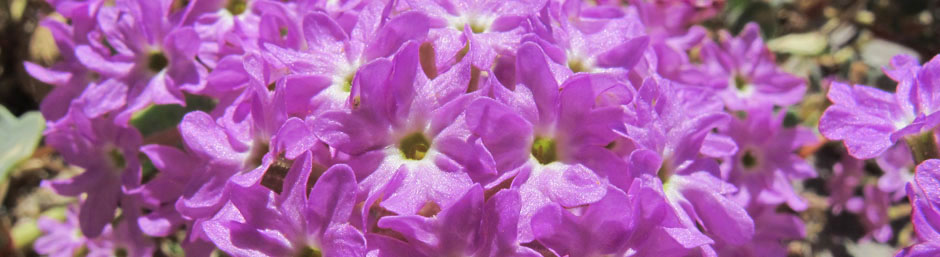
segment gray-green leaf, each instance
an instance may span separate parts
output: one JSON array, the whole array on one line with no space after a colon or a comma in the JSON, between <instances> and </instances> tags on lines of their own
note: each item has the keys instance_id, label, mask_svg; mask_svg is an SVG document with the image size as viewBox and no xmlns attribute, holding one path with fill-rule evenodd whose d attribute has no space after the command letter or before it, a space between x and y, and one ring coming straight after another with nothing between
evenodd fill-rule
<instances>
[{"instance_id":1,"label":"gray-green leaf","mask_svg":"<svg viewBox=\"0 0 940 257\"><path fill-rule=\"evenodd\" d=\"M45 121L41 114L35 111L28 112L18 118L13 115L4 107L0 105L0 138L0 183L3 183L7 178L9 172L19 163L32 155L40 140L45 126Z\"/></svg>"}]
</instances>

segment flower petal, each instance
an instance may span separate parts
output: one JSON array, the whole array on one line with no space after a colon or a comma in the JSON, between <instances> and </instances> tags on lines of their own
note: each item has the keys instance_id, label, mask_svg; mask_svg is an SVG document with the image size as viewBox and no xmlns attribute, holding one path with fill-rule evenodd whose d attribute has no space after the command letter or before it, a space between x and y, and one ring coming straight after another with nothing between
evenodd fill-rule
<instances>
[{"instance_id":1,"label":"flower petal","mask_svg":"<svg viewBox=\"0 0 940 257\"><path fill-rule=\"evenodd\" d=\"M734 245L739 245L748 242L753 236L755 232L754 222L743 207L719 193L723 189L710 187L718 186L713 183L701 183L696 179L686 181L683 178L683 184L677 188L682 194L691 204L700 221L707 231L724 241ZM701 178L701 176L692 175L696 178Z\"/></svg>"},{"instance_id":2,"label":"flower petal","mask_svg":"<svg viewBox=\"0 0 940 257\"><path fill-rule=\"evenodd\" d=\"M214 119L206 113L199 111L195 111L184 116L179 126L180 133L187 147L199 156L207 160L212 160L235 165L239 165L238 161L243 154L236 151L231 144L229 136L224 128L218 125Z\"/></svg>"},{"instance_id":3,"label":"flower petal","mask_svg":"<svg viewBox=\"0 0 940 257\"><path fill-rule=\"evenodd\" d=\"M324 256L338 256L361 257L365 257L367 252L366 243L366 239L360 231L354 227L348 224L338 224L340 225L331 226L324 235L323 240Z\"/></svg>"},{"instance_id":4,"label":"flower petal","mask_svg":"<svg viewBox=\"0 0 940 257\"><path fill-rule=\"evenodd\" d=\"M531 90L539 112L539 116L538 124L550 124L555 121L555 117L557 111L556 107L558 99L558 85L548 64L544 53L541 48L536 43L528 42L522 45L517 52L516 63L517 78L519 82Z\"/></svg>"},{"instance_id":5,"label":"flower petal","mask_svg":"<svg viewBox=\"0 0 940 257\"><path fill-rule=\"evenodd\" d=\"M599 55L597 60L597 64L602 67L619 67L630 71L639 61L648 47L650 40L648 36L639 36L641 37L631 38L626 42L619 45L610 50Z\"/></svg>"},{"instance_id":6,"label":"flower petal","mask_svg":"<svg viewBox=\"0 0 940 257\"><path fill-rule=\"evenodd\" d=\"M322 175L319 178L309 194L306 206L307 228L308 233L322 233L329 225L344 223L348 222L350 216L355 203L358 186L353 172L351 168L344 164L338 164L331 167Z\"/></svg>"},{"instance_id":7,"label":"flower petal","mask_svg":"<svg viewBox=\"0 0 940 257\"><path fill-rule=\"evenodd\" d=\"M367 46L364 54L367 59L386 57L398 50L400 46L411 40L419 40L423 38L427 35L429 27L429 19L425 14L416 11L401 13L386 23L376 33L375 38L381 40L376 40Z\"/></svg>"},{"instance_id":8,"label":"flower petal","mask_svg":"<svg viewBox=\"0 0 940 257\"><path fill-rule=\"evenodd\" d=\"M466 112L467 125L473 133L481 138L484 144L492 155L496 162L496 168L500 171L506 171L520 166L529 159L533 128L531 124L505 105L489 98L480 98L470 104Z\"/></svg>"}]
</instances>

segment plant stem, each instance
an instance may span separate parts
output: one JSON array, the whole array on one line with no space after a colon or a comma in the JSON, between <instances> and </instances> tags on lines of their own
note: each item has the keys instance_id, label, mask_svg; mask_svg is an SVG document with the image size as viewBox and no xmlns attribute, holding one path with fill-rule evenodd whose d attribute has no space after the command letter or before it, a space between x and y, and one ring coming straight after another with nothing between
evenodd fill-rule
<instances>
[{"instance_id":1,"label":"plant stem","mask_svg":"<svg viewBox=\"0 0 940 257\"><path fill-rule=\"evenodd\" d=\"M929 131L918 135L907 137L906 141L911 151L915 161L918 164L926 160L940 158L940 150L938 147L933 131Z\"/></svg>"}]
</instances>

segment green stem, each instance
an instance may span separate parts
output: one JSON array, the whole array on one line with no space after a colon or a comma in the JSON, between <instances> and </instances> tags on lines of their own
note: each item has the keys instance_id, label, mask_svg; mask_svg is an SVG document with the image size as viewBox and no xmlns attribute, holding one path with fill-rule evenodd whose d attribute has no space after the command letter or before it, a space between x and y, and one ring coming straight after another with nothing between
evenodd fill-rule
<instances>
[{"instance_id":1,"label":"green stem","mask_svg":"<svg viewBox=\"0 0 940 257\"><path fill-rule=\"evenodd\" d=\"M929 131L924 133L906 138L906 141L911 151L915 161L918 164L926 160L940 158L940 150L938 147L934 133Z\"/></svg>"}]
</instances>

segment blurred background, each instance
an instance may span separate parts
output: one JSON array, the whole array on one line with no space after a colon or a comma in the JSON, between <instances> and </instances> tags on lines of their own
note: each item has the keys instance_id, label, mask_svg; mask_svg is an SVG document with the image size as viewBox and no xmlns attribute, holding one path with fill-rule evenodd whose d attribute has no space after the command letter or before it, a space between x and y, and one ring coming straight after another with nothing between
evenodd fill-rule
<instances>
[{"instance_id":1,"label":"blurred background","mask_svg":"<svg viewBox=\"0 0 940 257\"><path fill-rule=\"evenodd\" d=\"M736 34L745 24L752 21L759 23L768 46L777 56L777 60L784 69L807 79L811 88L802 104L790 110L797 122L814 128L819 116L828 104L825 95L827 81L835 80L871 85L893 92L895 83L883 75L880 69L896 54L914 55L925 61L940 52L940 0L726 0L723 6L708 15L701 23L712 31L727 29ZM69 176L81 171L63 163L53 149L44 146L40 140L44 122L35 111L51 87L30 77L24 70L23 61L30 61L47 66L57 61L58 52L48 30L37 25L42 18L57 15L44 0L0 0L0 103L9 113L0 108L0 248L0 256L36 256L28 239L39 235L34 220L41 215L57 216L65 203L71 201L38 186L43 179ZM906 202L898 203L889 210L894 235L888 243L875 243L864 240L865 224L857 215L847 212L835 216L828 208L826 182L832 175L832 166L845 154L840 143L824 142L801 153L814 163L820 176L802 184L804 195L811 203L810 209L801 214L807 225L807 238L789 245L791 256L891 256L896 250L910 242L912 230L909 219L910 207ZM874 163L866 163L864 183L873 183L882 172ZM855 194L862 196L861 188Z\"/></svg>"}]
</instances>

